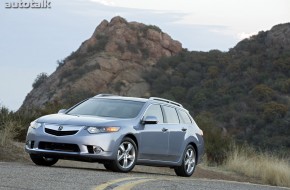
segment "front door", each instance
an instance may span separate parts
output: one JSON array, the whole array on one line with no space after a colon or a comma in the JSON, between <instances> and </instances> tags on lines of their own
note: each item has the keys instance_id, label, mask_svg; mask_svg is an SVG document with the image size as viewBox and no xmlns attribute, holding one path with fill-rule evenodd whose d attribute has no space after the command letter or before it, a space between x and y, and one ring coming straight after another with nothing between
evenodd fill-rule
<instances>
[{"instance_id":1,"label":"front door","mask_svg":"<svg viewBox=\"0 0 290 190\"><path fill-rule=\"evenodd\" d=\"M139 155L139 159L146 160L154 160L158 161L159 160L163 160L163 161L167 160L169 141L169 132L164 123L163 114L160 105L155 104L157 105L151 105L147 110L144 115L144 119L147 116L153 116L157 117L158 123L156 124L147 124L143 126L140 132L140 138Z\"/></svg>"}]
</instances>

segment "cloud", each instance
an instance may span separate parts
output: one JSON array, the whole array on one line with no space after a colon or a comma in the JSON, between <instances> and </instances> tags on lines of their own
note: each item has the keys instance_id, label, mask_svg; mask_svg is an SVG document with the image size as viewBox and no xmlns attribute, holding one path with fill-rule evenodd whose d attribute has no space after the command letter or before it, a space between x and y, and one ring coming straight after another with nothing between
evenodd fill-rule
<instances>
[{"instance_id":1,"label":"cloud","mask_svg":"<svg viewBox=\"0 0 290 190\"><path fill-rule=\"evenodd\" d=\"M256 32L252 32L248 33L244 32L239 33L237 34L237 38L240 40L242 40L246 38L248 38L252 36L258 34Z\"/></svg>"},{"instance_id":2,"label":"cloud","mask_svg":"<svg viewBox=\"0 0 290 190\"><path fill-rule=\"evenodd\" d=\"M108 6L117 6L115 2L112 0L92 0L90 1L98 3Z\"/></svg>"}]
</instances>

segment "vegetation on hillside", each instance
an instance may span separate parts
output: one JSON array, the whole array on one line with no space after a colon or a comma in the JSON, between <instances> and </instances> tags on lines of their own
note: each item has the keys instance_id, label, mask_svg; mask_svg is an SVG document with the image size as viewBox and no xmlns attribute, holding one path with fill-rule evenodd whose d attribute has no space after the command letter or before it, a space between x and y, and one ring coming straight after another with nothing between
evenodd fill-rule
<instances>
[{"instance_id":1,"label":"vegetation on hillside","mask_svg":"<svg viewBox=\"0 0 290 190\"><path fill-rule=\"evenodd\" d=\"M202 116L203 120L198 122L201 128L207 128L203 122L206 121L213 121L212 125L221 129L228 135L233 135L238 142L247 142L262 150L267 150L271 152L290 152L290 103L289 99L290 85L290 52L285 50L276 51L265 46L261 39L265 33L261 33L257 37L245 40L241 42L234 48L228 52L222 52L217 50L213 50L208 52L190 52L185 50L178 55L172 57L160 59L156 66L144 75L145 79L151 84L151 96L158 96L174 100L181 103L190 110L191 114L196 118Z\"/></svg>"},{"instance_id":2,"label":"vegetation on hillside","mask_svg":"<svg viewBox=\"0 0 290 190\"><path fill-rule=\"evenodd\" d=\"M35 80L32 85L33 88L37 88L38 87L44 82L45 82L45 79L46 81L48 77L47 73L41 73L39 74L38 74Z\"/></svg>"},{"instance_id":3,"label":"vegetation on hillside","mask_svg":"<svg viewBox=\"0 0 290 190\"><path fill-rule=\"evenodd\" d=\"M11 111L7 108L4 106L0 105L0 145L3 146L6 144L9 144L9 141L17 140L22 141L24 141L26 135L27 129L27 128L32 120L33 121L38 115L37 116L25 115L21 113L16 113Z\"/></svg>"}]
</instances>

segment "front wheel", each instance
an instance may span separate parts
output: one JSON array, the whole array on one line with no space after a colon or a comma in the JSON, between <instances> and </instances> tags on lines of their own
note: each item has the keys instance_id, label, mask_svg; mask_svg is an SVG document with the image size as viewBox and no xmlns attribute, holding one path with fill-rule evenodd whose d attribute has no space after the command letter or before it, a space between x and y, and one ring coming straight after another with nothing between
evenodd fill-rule
<instances>
[{"instance_id":1,"label":"front wheel","mask_svg":"<svg viewBox=\"0 0 290 190\"><path fill-rule=\"evenodd\" d=\"M116 159L110 162L109 166L104 166L108 169L117 172L123 172L125 173L131 171L134 167L136 163L137 157L137 147L135 143L132 139L128 138L124 138L120 144L118 148Z\"/></svg>"},{"instance_id":2,"label":"front wheel","mask_svg":"<svg viewBox=\"0 0 290 190\"><path fill-rule=\"evenodd\" d=\"M184 177L190 177L193 173L195 169L196 165L196 152L193 146L192 145L188 145L185 150L184 155L183 153L183 158L182 165L177 167L174 169L176 174L176 175Z\"/></svg>"},{"instance_id":3,"label":"front wheel","mask_svg":"<svg viewBox=\"0 0 290 190\"><path fill-rule=\"evenodd\" d=\"M49 158L42 156L31 154L30 153L30 157L33 162L37 165L44 166L51 166L55 164L56 162L57 164L58 159L54 158Z\"/></svg>"}]
</instances>

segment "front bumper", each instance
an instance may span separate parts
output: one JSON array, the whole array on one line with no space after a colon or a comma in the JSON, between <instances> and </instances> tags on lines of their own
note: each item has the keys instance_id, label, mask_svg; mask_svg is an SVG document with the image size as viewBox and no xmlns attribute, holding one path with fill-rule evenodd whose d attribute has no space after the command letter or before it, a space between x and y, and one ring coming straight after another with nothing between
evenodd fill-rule
<instances>
[{"instance_id":1,"label":"front bumper","mask_svg":"<svg viewBox=\"0 0 290 190\"><path fill-rule=\"evenodd\" d=\"M112 160L114 159L113 152L103 152L95 154L90 153L74 152L57 151L51 150L46 150L35 148L32 149L27 146L25 146L25 151L30 154L34 154L52 158L64 159L71 160L83 161L94 162L103 162L106 160Z\"/></svg>"},{"instance_id":2,"label":"front bumper","mask_svg":"<svg viewBox=\"0 0 290 190\"><path fill-rule=\"evenodd\" d=\"M56 136L49 134L44 131L44 127L40 127L36 129L29 128L26 139L25 151L30 154L35 154L43 156L56 158L61 159L78 160L82 161L101 162L105 160L113 160L117 151L116 148L116 143L119 144L121 140L119 135L115 133L111 133L89 134L85 129L80 129L77 133L73 135L61 136ZM67 145L72 145L79 148L76 150L71 150L67 151L67 148L62 149L61 146L65 147ZM92 147L100 147L102 151L95 152L90 149ZM51 146L42 146L41 143L45 144L49 144ZM56 149L54 144L58 145Z\"/></svg>"}]
</instances>

